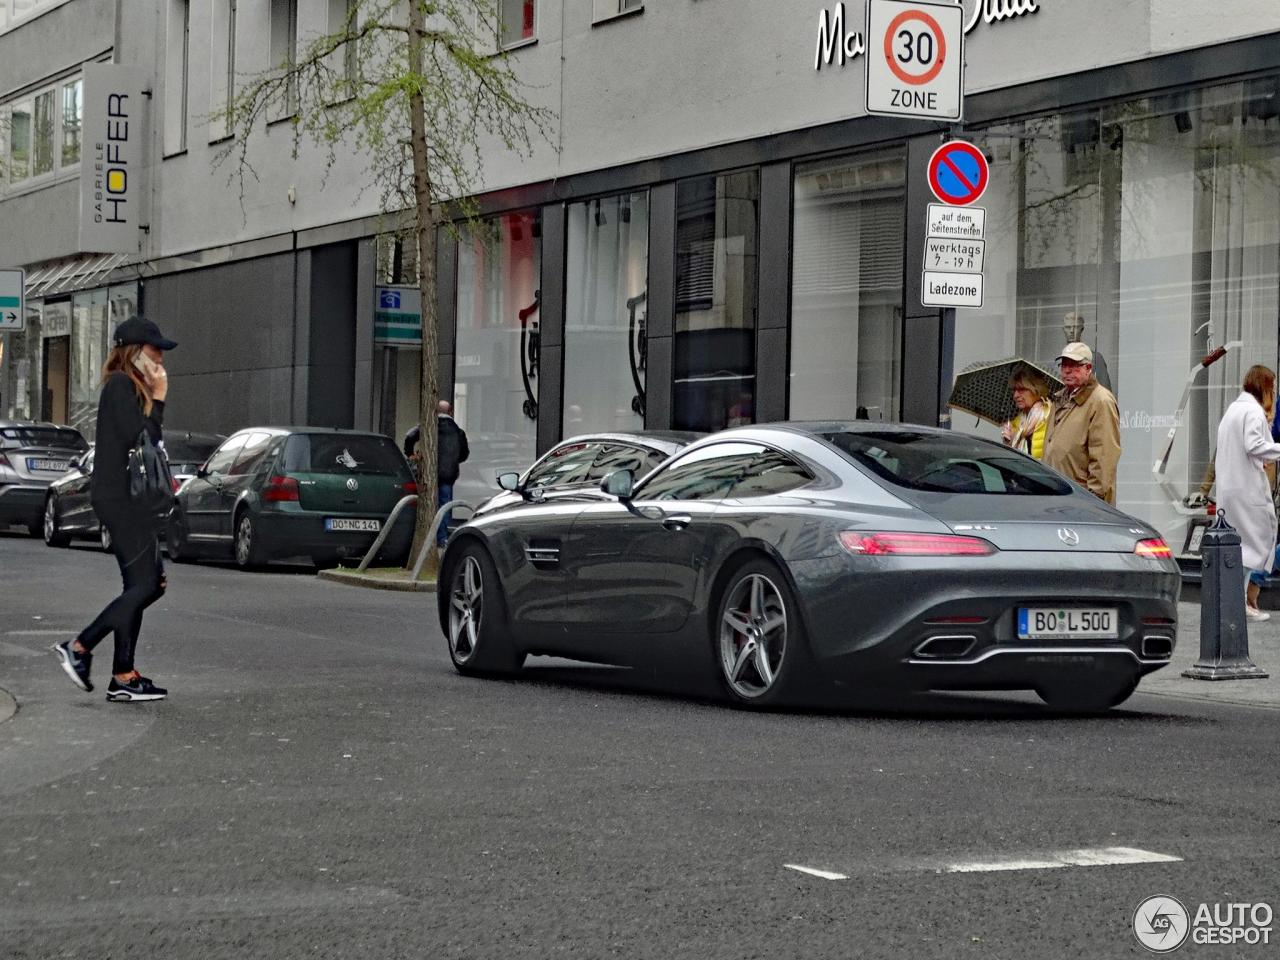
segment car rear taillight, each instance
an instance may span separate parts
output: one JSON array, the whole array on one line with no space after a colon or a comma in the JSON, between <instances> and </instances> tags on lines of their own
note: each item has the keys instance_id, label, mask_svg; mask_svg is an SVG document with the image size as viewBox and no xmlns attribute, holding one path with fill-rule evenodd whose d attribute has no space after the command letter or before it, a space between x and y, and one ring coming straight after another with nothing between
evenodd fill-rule
<instances>
[{"instance_id":1,"label":"car rear taillight","mask_svg":"<svg viewBox=\"0 0 1280 960\"><path fill-rule=\"evenodd\" d=\"M412 481L409 481L402 484L401 487L405 495L413 495L418 493L418 488L416 482Z\"/></svg>"},{"instance_id":2,"label":"car rear taillight","mask_svg":"<svg viewBox=\"0 0 1280 960\"><path fill-rule=\"evenodd\" d=\"M180 488L181 484L176 478L171 477L172 491L176 494Z\"/></svg>"},{"instance_id":3,"label":"car rear taillight","mask_svg":"<svg viewBox=\"0 0 1280 960\"><path fill-rule=\"evenodd\" d=\"M1136 555L1152 559L1172 559L1172 550L1163 538L1154 538L1140 541L1135 545L1134 551Z\"/></svg>"},{"instance_id":4,"label":"car rear taillight","mask_svg":"<svg viewBox=\"0 0 1280 960\"><path fill-rule=\"evenodd\" d=\"M263 502L296 502L300 499L298 482L295 478L277 475L269 478L263 492Z\"/></svg>"},{"instance_id":5,"label":"car rear taillight","mask_svg":"<svg viewBox=\"0 0 1280 960\"><path fill-rule=\"evenodd\" d=\"M980 538L950 535L904 532L875 532L845 531L840 534L840 542L843 548L854 555L865 556L985 556L996 552L995 546L989 542Z\"/></svg>"}]
</instances>

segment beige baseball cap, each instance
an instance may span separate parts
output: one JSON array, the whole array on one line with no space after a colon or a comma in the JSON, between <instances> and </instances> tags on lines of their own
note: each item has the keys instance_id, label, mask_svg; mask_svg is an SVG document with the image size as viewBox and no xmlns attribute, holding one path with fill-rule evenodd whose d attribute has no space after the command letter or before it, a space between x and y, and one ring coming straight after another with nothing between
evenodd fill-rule
<instances>
[{"instance_id":1,"label":"beige baseball cap","mask_svg":"<svg viewBox=\"0 0 1280 960\"><path fill-rule=\"evenodd\" d=\"M1093 355L1089 346L1082 342L1077 341L1066 345L1056 359L1060 360L1067 359L1081 363L1093 364Z\"/></svg>"}]
</instances>

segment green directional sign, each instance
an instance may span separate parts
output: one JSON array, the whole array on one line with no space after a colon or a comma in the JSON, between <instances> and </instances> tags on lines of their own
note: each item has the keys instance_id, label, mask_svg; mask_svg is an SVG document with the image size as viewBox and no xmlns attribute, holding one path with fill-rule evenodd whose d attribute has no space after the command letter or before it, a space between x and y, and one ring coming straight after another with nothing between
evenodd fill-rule
<instances>
[{"instance_id":1,"label":"green directional sign","mask_svg":"<svg viewBox=\"0 0 1280 960\"><path fill-rule=\"evenodd\" d=\"M25 330L25 305L24 301L25 271L18 269L0 269L0 332L19 332Z\"/></svg>"}]
</instances>

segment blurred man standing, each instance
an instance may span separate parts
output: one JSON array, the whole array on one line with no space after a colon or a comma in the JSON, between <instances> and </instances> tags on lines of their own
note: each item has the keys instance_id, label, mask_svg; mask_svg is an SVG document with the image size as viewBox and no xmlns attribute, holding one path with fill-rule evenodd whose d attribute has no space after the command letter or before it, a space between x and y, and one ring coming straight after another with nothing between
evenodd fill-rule
<instances>
[{"instance_id":1,"label":"blurred man standing","mask_svg":"<svg viewBox=\"0 0 1280 960\"><path fill-rule=\"evenodd\" d=\"M1068 343L1058 358L1064 387L1055 395L1045 440L1044 463L1091 492L1109 504L1115 505L1117 468L1120 455L1119 417L1116 399L1107 388L1099 384L1094 373L1092 350L1082 342Z\"/></svg>"}]
</instances>

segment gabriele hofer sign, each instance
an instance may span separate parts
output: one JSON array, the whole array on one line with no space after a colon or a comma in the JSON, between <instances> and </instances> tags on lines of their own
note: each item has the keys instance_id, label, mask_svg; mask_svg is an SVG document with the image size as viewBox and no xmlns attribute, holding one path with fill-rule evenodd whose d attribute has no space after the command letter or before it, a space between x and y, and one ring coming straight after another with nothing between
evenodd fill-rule
<instances>
[{"instance_id":1,"label":"gabriele hofer sign","mask_svg":"<svg viewBox=\"0 0 1280 960\"><path fill-rule=\"evenodd\" d=\"M820 11L814 65L816 71L833 64L841 66L866 53L866 40L863 29L864 19L860 14L846 15L846 3L838 2L830 10L824 9ZM969 35L981 22L990 25L1037 13L1039 9L1038 0L968 0L972 4L971 11L964 25L964 33Z\"/></svg>"},{"instance_id":2,"label":"gabriele hofer sign","mask_svg":"<svg viewBox=\"0 0 1280 960\"><path fill-rule=\"evenodd\" d=\"M142 209L142 171L146 72L138 68L106 63L91 63L84 66L84 101L82 130L80 248L82 252L135 253L140 248L139 228Z\"/></svg>"}]
</instances>

